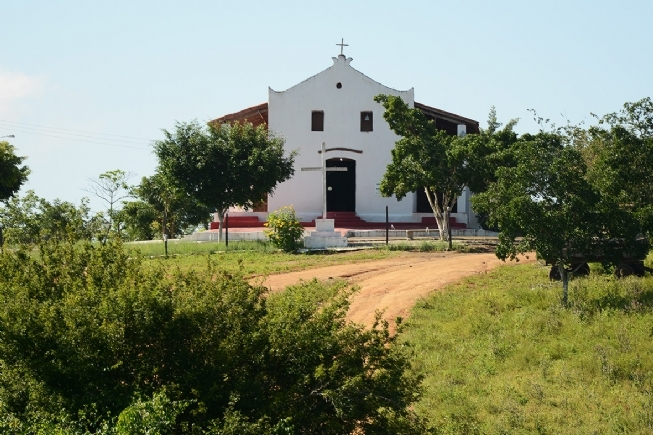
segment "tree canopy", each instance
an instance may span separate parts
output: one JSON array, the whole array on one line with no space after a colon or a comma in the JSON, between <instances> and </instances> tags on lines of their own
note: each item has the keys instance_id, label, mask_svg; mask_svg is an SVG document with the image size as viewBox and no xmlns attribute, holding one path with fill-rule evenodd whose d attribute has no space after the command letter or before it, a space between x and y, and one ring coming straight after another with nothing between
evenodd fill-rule
<instances>
[{"instance_id":1,"label":"tree canopy","mask_svg":"<svg viewBox=\"0 0 653 435\"><path fill-rule=\"evenodd\" d=\"M154 149L159 161L159 171L164 177L168 178L188 196L195 199L202 205L217 212L222 227L222 218L229 207L237 206L250 207L264 199L275 190L277 184L290 178L294 172L293 167L295 152L284 154L284 140L271 134L263 126L253 127L251 123L241 123L212 125L201 125L196 121L188 123L177 123L174 132L163 131L166 139L155 142Z\"/></svg>"},{"instance_id":2,"label":"tree canopy","mask_svg":"<svg viewBox=\"0 0 653 435\"><path fill-rule=\"evenodd\" d=\"M131 196L130 186L127 183L133 174L118 169L105 172L101 174L96 178L89 178L90 184L86 191L99 198L105 203L107 210L107 223L103 240L107 239L111 230L120 235L122 232L122 221L115 218L120 217L120 210L123 200Z\"/></svg>"},{"instance_id":3,"label":"tree canopy","mask_svg":"<svg viewBox=\"0 0 653 435\"><path fill-rule=\"evenodd\" d=\"M78 206L69 202L56 199L51 202L37 196L34 191L30 190L22 196L15 196L8 200L0 208L0 223L5 229L5 237L8 244L34 245L44 240L70 241L89 240L100 235L102 228L102 219L101 214L92 215L87 198L82 198Z\"/></svg>"},{"instance_id":4,"label":"tree canopy","mask_svg":"<svg viewBox=\"0 0 653 435\"><path fill-rule=\"evenodd\" d=\"M584 156L589 168L588 178L605 196L610 198L620 207L633 213L637 220L640 232L653 236L653 196L650 191L653 184L653 101L648 97L634 103L626 103L621 111L608 114L600 118L598 124L578 134L577 142Z\"/></svg>"},{"instance_id":5,"label":"tree canopy","mask_svg":"<svg viewBox=\"0 0 653 435\"><path fill-rule=\"evenodd\" d=\"M28 167L22 164L26 157L22 157L16 156L14 147L6 141L0 141L0 201L7 200L15 194L27 180L30 171Z\"/></svg>"},{"instance_id":6,"label":"tree canopy","mask_svg":"<svg viewBox=\"0 0 653 435\"><path fill-rule=\"evenodd\" d=\"M6 141L0 141L0 202L5 201L15 195L26 181L30 171L26 165L20 166L27 157L20 157L15 155L15 148ZM3 226L0 222L0 250L4 243Z\"/></svg>"},{"instance_id":7,"label":"tree canopy","mask_svg":"<svg viewBox=\"0 0 653 435\"><path fill-rule=\"evenodd\" d=\"M651 200L648 194L653 170L650 136L646 131L651 122L650 100L646 99L634 104L626 104L622 113L606 115L597 126L584 129L580 126L569 126L521 136L513 143L509 161L495 170L496 180L490 183L488 189L472 197L473 208L488 215L490 223L500 229L497 256L502 259L513 258L519 253L534 251L557 268L563 287L563 302L567 300L568 273L579 257L617 266L626 259L644 258L650 246L640 235L651 230L650 221Z\"/></svg>"},{"instance_id":8,"label":"tree canopy","mask_svg":"<svg viewBox=\"0 0 653 435\"><path fill-rule=\"evenodd\" d=\"M501 125L497 122L494 108L490 114L489 128L479 134L460 136L452 136L438 129L433 121L427 119L420 110L409 107L400 97L388 95L379 95L374 99L385 107L384 118L388 123L391 130L401 137L396 143L392 153L392 161L388 166L380 184L380 192L386 196L394 195L399 199L405 197L408 193L423 189L437 221L441 240L448 240L450 245L449 228L450 211L465 187L469 187L476 192L484 190L489 183L495 179L494 172L497 166L507 159L507 153L517 136L511 131L516 121L512 121L500 130Z\"/></svg>"},{"instance_id":9,"label":"tree canopy","mask_svg":"<svg viewBox=\"0 0 653 435\"><path fill-rule=\"evenodd\" d=\"M167 239L183 233L186 228L207 222L209 218L209 211L207 207L201 205L198 201L182 192L180 188L174 185L172 180L157 172L153 176L141 178L141 184L132 188L132 193L139 201L124 202L122 212L125 223L125 230L133 236L143 239L153 239L156 232L164 238L165 252L167 256Z\"/></svg>"}]
</instances>

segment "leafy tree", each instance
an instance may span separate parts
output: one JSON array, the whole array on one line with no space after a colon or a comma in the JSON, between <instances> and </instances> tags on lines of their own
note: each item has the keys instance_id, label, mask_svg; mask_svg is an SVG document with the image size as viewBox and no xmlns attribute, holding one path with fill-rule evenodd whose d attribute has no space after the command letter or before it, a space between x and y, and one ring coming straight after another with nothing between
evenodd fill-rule
<instances>
[{"instance_id":1,"label":"leafy tree","mask_svg":"<svg viewBox=\"0 0 653 435\"><path fill-rule=\"evenodd\" d=\"M9 243L16 244L34 244L46 239L75 241L80 240L89 240L100 233L103 219L98 215L91 215L87 197L82 199L79 206L57 199L51 202L37 196L31 189L22 197L16 196L5 202L4 206L0 208L0 222L6 229L6 238Z\"/></svg>"},{"instance_id":2,"label":"leafy tree","mask_svg":"<svg viewBox=\"0 0 653 435\"><path fill-rule=\"evenodd\" d=\"M106 205L107 209L108 225L103 240L107 238L109 233L113 228L116 223L115 221L119 211L119 206L123 200L131 196L130 192L130 188L127 183L133 174L120 170L112 170L101 174L96 178L89 178L90 186L85 190L103 201ZM120 221L115 229L117 234L121 234Z\"/></svg>"},{"instance_id":3,"label":"leafy tree","mask_svg":"<svg viewBox=\"0 0 653 435\"><path fill-rule=\"evenodd\" d=\"M28 244L35 243L39 237L40 227L39 214L38 210L40 206L41 198L38 197L33 190L28 190L24 197L14 197L5 202L4 206L0 208L0 221L2 226L7 228L5 236L10 243L14 244L18 243L23 244Z\"/></svg>"},{"instance_id":4,"label":"leafy tree","mask_svg":"<svg viewBox=\"0 0 653 435\"><path fill-rule=\"evenodd\" d=\"M27 180L30 171L27 166L20 166L27 157L20 157L15 155L15 148L6 141L0 141L0 202L5 201L13 196ZM0 249L2 248L4 240L3 235L3 227L0 223Z\"/></svg>"},{"instance_id":5,"label":"leafy tree","mask_svg":"<svg viewBox=\"0 0 653 435\"><path fill-rule=\"evenodd\" d=\"M563 304L567 302L569 270L574 255L600 255L607 262L617 263L624 254L641 255L643 245L636 243L637 228L632 215L601 195L589 181L585 161L577 147L569 145L567 138L559 132L541 132L536 135L523 135L513 149L516 165L498 168L496 182L491 184L488 189L472 198L475 209L487 213L492 224L500 228L499 243L496 254L500 259L515 258L517 254L535 251L539 257L553 263L562 280L563 292Z\"/></svg>"},{"instance_id":6,"label":"leafy tree","mask_svg":"<svg viewBox=\"0 0 653 435\"><path fill-rule=\"evenodd\" d=\"M490 114L489 129L478 135L467 135L463 137L451 136L445 132L437 129L434 122L427 119L420 110L410 108L400 97L388 95L379 95L374 99L385 107L384 118L388 123L391 130L401 137L392 151L392 161L387 168L380 185L380 192L386 196L394 195L399 199L419 189L424 189L438 226L441 240L449 241L450 250L452 242L449 233L450 212L464 188L468 186L475 192L483 191L494 178L494 169L509 158L508 152L517 136L511 131L516 121L510 121L503 130L499 130L500 125L497 121L494 108Z\"/></svg>"},{"instance_id":7,"label":"leafy tree","mask_svg":"<svg viewBox=\"0 0 653 435\"><path fill-rule=\"evenodd\" d=\"M589 168L588 178L604 196L613 200L618 207L633 212L639 225L639 231L653 237L653 196L650 192L653 181L653 101L648 97L634 103L626 103L620 112L612 113L600 118L599 124L579 133L578 142Z\"/></svg>"},{"instance_id":8,"label":"leafy tree","mask_svg":"<svg viewBox=\"0 0 653 435\"><path fill-rule=\"evenodd\" d=\"M27 180L30 171L26 165L20 166L27 157L20 157L15 155L15 148L6 141L0 141L0 201L3 201L13 196Z\"/></svg>"},{"instance_id":9,"label":"leafy tree","mask_svg":"<svg viewBox=\"0 0 653 435\"><path fill-rule=\"evenodd\" d=\"M161 232L159 213L155 210L153 206L142 200L136 201L128 201L124 203L120 213L120 218L124 223L124 230L128 240L154 240Z\"/></svg>"},{"instance_id":10,"label":"leafy tree","mask_svg":"<svg viewBox=\"0 0 653 435\"><path fill-rule=\"evenodd\" d=\"M277 184L290 178L294 174L293 166L295 151L284 156L283 139L274 136L267 131L264 126L253 127L251 123L239 123L202 126L196 121L188 123L177 123L175 133L164 131L165 139L155 142L154 148L159 161L159 172L182 190L187 195L206 207L217 211L221 234L223 225L223 217L229 207L237 206L251 207L269 194L273 192Z\"/></svg>"},{"instance_id":11,"label":"leafy tree","mask_svg":"<svg viewBox=\"0 0 653 435\"><path fill-rule=\"evenodd\" d=\"M185 227L198 225L207 221L209 214L208 209L200 204L193 198L186 195L174 184L172 179L167 178L158 172L150 177L143 177L141 184L134 189L134 194L151 207L156 215L156 221L161 232L164 243L165 256L168 256L167 242L168 238L176 236Z\"/></svg>"},{"instance_id":12,"label":"leafy tree","mask_svg":"<svg viewBox=\"0 0 653 435\"><path fill-rule=\"evenodd\" d=\"M423 433L410 408L419 391L419 379L410 374L408 346L395 346L396 336L390 336L387 325L381 322L371 330L347 322L348 299L353 291L343 282L327 285L311 281L270 296L262 286L252 285L240 274L222 273L213 263L200 273L164 270L163 265L143 264L137 255L125 252L118 238L101 245L41 242L37 257L19 249L0 255L0 429L22 427L25 433L135 433L208 434L261 433L266 434Z\"/></svg>"}]
</instances>

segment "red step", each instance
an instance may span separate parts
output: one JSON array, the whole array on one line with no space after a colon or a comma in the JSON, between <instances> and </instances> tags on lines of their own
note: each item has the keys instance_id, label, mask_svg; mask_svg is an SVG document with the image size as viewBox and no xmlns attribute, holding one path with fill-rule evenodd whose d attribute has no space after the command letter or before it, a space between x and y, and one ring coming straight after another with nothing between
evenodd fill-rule
<instances>
[{"instance_id":1,"label":"red step","mask_svg":"<svg viewBox=\"0 0 653 435\"><path fill-rule=\"evenodd\" d=\"M263 227L265 222L260 222L257 216L228 216L228 223L229 227L234 228L258 228ZM219 229L219 222L210 222L210 229Z\"/></svg>"}]
</instances>

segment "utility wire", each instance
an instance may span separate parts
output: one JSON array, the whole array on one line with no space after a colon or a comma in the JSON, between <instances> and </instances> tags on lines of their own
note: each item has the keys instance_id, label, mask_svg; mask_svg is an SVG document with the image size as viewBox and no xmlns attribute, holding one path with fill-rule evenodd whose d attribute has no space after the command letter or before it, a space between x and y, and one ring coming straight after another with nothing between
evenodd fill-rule
<instances>
[{"instance_id":1,"label":"utility wire","mask_svg":"<svg viewBox=\"0 0 653 435\"><path fill-rule=\"evenodd\" d=\"M26 127L18 126L20 127L12 126L8 126L12 129L17 131L26 132L25 129L31 131L35 134L51 133L64 135L74 137L88 138L93 139L107 141L112 141L124 143L131 143L135 144L144 145L144 142L139 142L121 139L106 138L102 137L86 135L53 131L38 129L31 127ZM3 126L3 124L0 120L0 126ZM16 130L17 128L23 129L25 130ZM95 135L100 135L99 133ZM7 128L7 126L4 127Z\"/></svg>"},{"instance_id":2,"label":"utility wire","mask_svg":"<svg viewBox=\"0 0 653 435\"><path fill-rule=\"evenodd\" d=\"M44 136L62 139L70 141L74 141L109 146L128 148L143 150L150 150L150 148L145 147L141 147L126 145L122 145L114 143L99 142L83 139L77 139L69 137L55 135L53 134L40 133L22 130L14 127L12 131L40 136ZM101 140L115 140L111 139L95 138ZM135 143L134 141L130 143Z\"/></svg>"},{"instance_id":3,"label":"utility wire","mask_svg":"<svg viewBox=\"0 0 653 435\"><path fill-rule=\"evenodd\" d=\"M30 127L19 127L24 128L55 130L59 130L76 132L81 133L86 133L94 135L109 136L127 138L146 141L150 142L152 140L148 138L135 137L120 135L101 133L97 133L88 131L71 129L62 128L56 127L51 127L34 124L27 123L23 123L12 121L4 120L0 119L0 124L15 124L27 126L32 126Z\"/></svg>"}]
</instances>

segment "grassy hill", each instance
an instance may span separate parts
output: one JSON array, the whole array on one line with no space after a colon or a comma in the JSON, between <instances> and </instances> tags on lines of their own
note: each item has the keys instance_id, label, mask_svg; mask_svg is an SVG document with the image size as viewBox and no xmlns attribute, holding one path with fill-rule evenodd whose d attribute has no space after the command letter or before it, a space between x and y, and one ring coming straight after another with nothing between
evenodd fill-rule
<instances>
[{"instance_id":1,"label":"grassy hill","mask_svg":"<svg viewBox=\"0 0 653 435\"><path fill-rule=\"evenodd\" d=\"M545 269L537 264L498 268L491 273L468 278L420 302L413 311L402 339L413 346L415 353L413 370L424 376L424 395L415 407L418 413L429 420L437 434L568 434L653 433L653 277L616 280L610 276L600 275L574 280L570 287L570 307L562 308L560 283L549 283Z\"/></svg>"},{"instance_id":2,"label":"grassy hill","mask_svg":"<svg viewBox=\"0 0 653 435\"><path fill-rule=\"evenodd\" d=\"M437 434L566 434L653 433L653 277L616 280L610 276L594 274L589 278L571 281L569 307L562 308L560 284L547 281L547 269L539 265L506 266L483 275L468 278L418 303L408 321L401 339L414 348L413 370L424 377L424 394L414 407ZM243 267L246 274L273 273L355 261L367 261L401 254L393 251L370 251L333 255L292 255L254 250L217 254L221 269L234 270ZM207 262L204 256L181 252L180 258L152 260L170 262L183 269L193 269Z\"/></svg>"}]
</instances>

